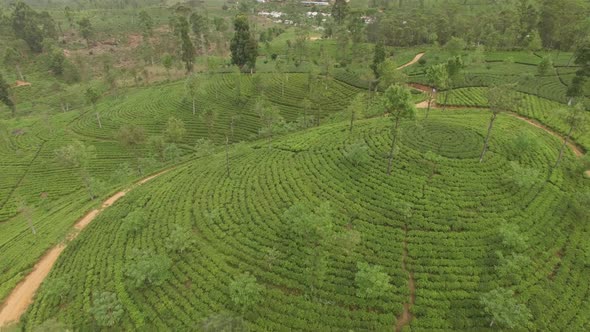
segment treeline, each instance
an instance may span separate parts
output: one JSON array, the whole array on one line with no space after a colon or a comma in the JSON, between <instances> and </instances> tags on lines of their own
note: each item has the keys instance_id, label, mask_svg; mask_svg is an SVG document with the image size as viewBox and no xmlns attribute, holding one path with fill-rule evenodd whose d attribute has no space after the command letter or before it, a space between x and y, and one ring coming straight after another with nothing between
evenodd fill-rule
<instances>
[{"instance_id":1,"label":"treeline","mask_svg":"<svg viewBox=\"0 0 590 332\"><path fill-rule=\"evenodd\" d=\"M165 4L165 1L157 0L21 0L26 4L34 7L51 8L62 8L65 6L69 6L76 9L112 9L135 8L160 5ZM5 7L7 7L17 1L13 0L0 0L0 4Z\"/></svg>"},{"instance_id":2,"label":"treeline","mask_svg":"<svg viewBox=\"0 0 590 332\"><path fill-rule=\"evenodd\" d=\"M582 0L506 0L502 1L489 1L487 5L469 5L467 1L438 1L434 2L416 1L390 1L382 2L372 1L373 8L349 13L349 21L356 22L362 16L372 18L366 28L367 41L374 42L381 41L390 46L411 46L427 44L445 45L454 36L466 41L468 45L483 45L490 49L517 49L528 48L532 45L537 48L543 47L567 51L575 48L589 38L590 26L587 19L590 15L590 2Z\"/></svg>"}]
</instances>

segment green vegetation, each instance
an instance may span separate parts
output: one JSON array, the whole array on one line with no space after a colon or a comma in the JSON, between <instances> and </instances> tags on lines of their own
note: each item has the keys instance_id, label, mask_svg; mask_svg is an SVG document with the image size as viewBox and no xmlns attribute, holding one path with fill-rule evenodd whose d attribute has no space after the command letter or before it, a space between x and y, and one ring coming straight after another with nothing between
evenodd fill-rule
<instances>
[{"instance_id":1,"label":"green vegetation","mask_svg":"<svg viewBox=\"0 0 590 332\"><path fill-rule=\"evenodd\" d=\"M390 124L382 118L356 121L355 136L350 136L347 122L322 127L276 139L272 151L262 142L230 150L232 177L226 175L224 152L191 163L133 191L105 212L67 248L49 279L63 277L72 286L65 301L49 300L44 287L25 320L27 329L54 316L73 327L89 326L94 320L86 311L85 289L113 291L126 310L119 326L126 329L138 328L185 329L227 312L242 316L250 329L315 329L346 328L380 330L392 328L409 296L408 277L401 264L404 240L408 242L408 266L412 268L416 289L412 329L483 329L495 320L495 325L514 326L523 320L497 311L498 301L527 304L522 317L545 315L546 320L526 319L535 329L552 330L568 324L572 329L581 328L586 320L586 264L579 265L577 256L558 257L555 253L583 250L588 227L563 201L571 199L567 193L581 190L580 176L569 171L576 161L570 151L552 181L528 207L537 190L514 185L510 178L515 171L507 156L514 154L514 140L523 132L540 143L520 153L519 165L536 170L543 177L561 142L537 127L523 126L521 121L500 113L485 164L477 162L488 117L485 112L432 110L428 121L402 121L400 146L390 177L386 176L387 152L390 147ZM155 258L166 254L174 263L168 270L170 277L158 286L147 284L138 290L125 271L135 265L134 249L153 252ZM367 143L369 160L358 165L347 160L345 146L358 138ZM193 241L185 251L167 251L170 236L176 233L181 226ZM147 221L139 231L131 234L121 231L129 215L141 208ZM528 259L528 263L506 270L498 251L508 258L513 252ZM103 270L102 278L87 277L90 266L108 263L115 268ZM500 299L486 294L502 286L518 295ZM429 151L435 155L436 169L421 156ZM565 312L559 303L580 303ZM456 316L449 316L449 301ZM550 229L551 237L543 236Z\"/></svg>"},{"instance_id":2,"label":"green vegetation","mask_svg":"<svg viewBox=\"0 0 590 332\"><path fill-rule=\"evenodd\" d=\"M32 305L16 314L18 330L201 330L205 331L314 330L428 331L441 330L587 330L590 321L588 300L590 175L590 39L590 4L584 0L506 0L336 1L329 5L306 5L297 1L144 1L0 0L0 330L20 290L30 291ZM36 262L55 263L48 278L32 268ZM37 293L38 285L14 287L21 281L44 280Z\"/></svg>"}]
</instances>

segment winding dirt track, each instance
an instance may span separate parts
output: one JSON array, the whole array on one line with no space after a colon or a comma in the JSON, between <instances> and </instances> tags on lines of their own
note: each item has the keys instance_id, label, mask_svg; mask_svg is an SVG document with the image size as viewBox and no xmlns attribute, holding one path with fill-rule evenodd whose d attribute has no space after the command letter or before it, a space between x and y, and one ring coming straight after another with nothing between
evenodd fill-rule
<instances>
[{"instance_id":1,"label":"winding dirt track","mask_svg":"<svg viewBox=\"0 0 590 332\"><path fill-rule=\"evenodd\" d=\"M13 290L0 307L0 328L8 325L17 322L32 302L34 296L43 281L49 273L52 267L66 246L64 243L60 243L48 251L38 262L33 269ZM130 190L147 182L165 173L170 170L165 170L161 172L150 176L143 179L126 189L116 193L104 201L100 208L90 211L82 218L78 220L74 226L74 231L68 240L72 240L102 212L102 210L112 205L118 200L127 194Z\"/></svg>"},{"instance_id":2,"label":"winding dirt track","mask_svg":"<svg viewBox=\"0 0 590 332\"><path fill-rule=\"evenodd\" d=\"M562 140L566 139L560 134L546 126L536 121L518 114L514 112L502 112L519 119L528 123L534 126L543 130L553 136ZM569 147L577 157L582 157L585 153L582 148L570 140L568 143ZM475 106L472 107L468 106L447 106L446 109L449 110L465 110L482 109L486 109L489 107ZM411 88L412 87L425 93L431 92L431 88L427 86L415 84L411 84ZM428 107L428 101L424 101L416 104L417 109L418 107L423 109ZM436 104L435 99L431 103L431 109L443 109L443 107Z\"/></svg>"},{"instance_id":3,"label":"winding dirt track","mask_svg":"<svg viewBox=\"0 0 590 332\"><path fill-rule=\"evenodd\" d=\"M403 65L398 67L397 69L400 70L407 67L412 65L416 63L423 57L425 53L423 51L422 53L418 53L411 61Z\"/></svg>"}]
</instances>

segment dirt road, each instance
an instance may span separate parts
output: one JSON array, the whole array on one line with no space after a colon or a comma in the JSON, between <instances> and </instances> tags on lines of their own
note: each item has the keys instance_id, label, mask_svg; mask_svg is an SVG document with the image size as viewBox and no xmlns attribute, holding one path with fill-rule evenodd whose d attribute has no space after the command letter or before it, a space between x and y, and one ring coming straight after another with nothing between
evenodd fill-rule
<instances>
[{"instance_id":1,"label":"dirt road","mask_svg":"<svg viewBox=\"0 0 590 332\"><path fill-rule=\"evenodd\" d=\"M560 139L560 140L564 140L563 136L546 126L532 119L525 117L514 112L504 112L504 113L519 119L528 123L534 126L543 130L551 135ZM578 158L584 155L583 149L570 140L568 143L569 147ZM485 109L488 107L474 106L447 106L446 109L449 110L466 110L481 109ZM410 84L412 87L425 93L430 92L430 87L422 85L414 84ZM423 109L428 107L428 100L415 104L416 108L421 108ZM441 109L444 107L437 105L434 99L431 103L431 109Z\"/></svg>"},{"instance_id":2,"label":"dirt road","mask_svg":"<svg viewBox=\"0 0 590 332\"><path fill-rule=\"evenodd\" d=\"M12 323L18 322L21 316L32 302L34 296L43 281L49 273L52 267L66 246L63 244L58 244L47 252L38 262L33 269L13 290L0 307L0 327L6 326ZM82 218L78 220L74 226L75 232L68 238L72 240L102 212L102 210L112 205L118 200L135 187L143 184L167 172L167 170L161 172L143 179L139 181L134 185L122 191L116 193L104 201L99 209L95 209L89 212Z\"/></svg>"},{"instance_id":3,"label":"dirt road","mask_svg":"<svg viewBox=\"0 0 590 332\"><path fill-rule=\"evenodd\" d=\"M407 67L412 65L416 63L423 57L425 53L418 53L411 61L397 68L399 70L400 70Z\"/></svg>"}]
</instances>

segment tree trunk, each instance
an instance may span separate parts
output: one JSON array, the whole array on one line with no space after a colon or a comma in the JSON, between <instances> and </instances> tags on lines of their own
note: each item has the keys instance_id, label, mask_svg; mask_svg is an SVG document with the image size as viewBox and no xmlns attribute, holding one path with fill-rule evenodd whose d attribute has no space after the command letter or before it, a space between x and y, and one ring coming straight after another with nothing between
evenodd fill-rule
<instances>
[{"instance_id":1,"label":"tree trunk","mask_svg":"<svg viewBox=\"0 0 590 332\"><path fill-rule=\"evenodd\" d=\"M21 70L20 67L20 65L18 64L16 64L16 69L21 81L24 81L25 80Z\"/></svg>"},{"instance_id":2,"label":"tree trunk","mask_svg":"<svg viewBox=\"0 0 590 332\"><path fill-rule=\"evenodd\" d=\"M552 166L549 172L547 179L547 181L549 181L554 171L559 165L563 157L564 152L571 135L575 128L576 127L572 125L569 130L568 133L564 139L563 143L559 151L558 157L555 164Z\"/></svg>"},{"instance_id":3,"label":"tree trunk","mask_svg":"<svg viewBox=\"0 0 590 332\"><path fill-rule=\"evenodd\" d=\"M27 217L27 222L29 226L31 229L33 235L36 235L37 233L37 232L32 221L30 217L28 219Z\"/></svg>"},{"instance_id":4,"label":"tree trunk","mask_svg":"<svg viewBox=\"0 0 590 332\"><path fill-rule=\"evenodd\" d=\"M319 106L317 109L317 114L316 125L319 126L320 126L320 120L321 110Z\"/></svg>"},{"instance_id":5,"label":"tree trunk","mask_svg":"<svg viewBox=\"0 0 590 332\"><path fill-rule=\"evenodd\" d=\"M431 94L429 94L428 106L427 109L425 119L426 120L428 119L430 108L431 110L431 105L433 98L432 92Z\"/></svg>"},{"instance_id":6,"label":"tree trunk","mask_svg":"<svg viewBox=\"0 0 590 332\"><path fill-rule=\"evenodd\" d=\"M391 147L389 155L389 159L388 163L387 174L389 177L391 174L392 166L394 154L395 146L397 138L398 130L399 123L401 118L399 116L396 120L394 129L392 135L392 140Z\"/></svg>"},{"instance_id":7,"label":"tree trunk","mask_svg":"<svg viewBox=\"0 0 590 332\"><path fill-rule=\"evenodd\" d=\"M353 124L355 119L355 112L353 111L351 111L351 117L350 126L350 130L349 130L352 135L353 128Z\"/></svg>"},{"instance_id":8,"label":"tree trunk","mask_svg":"<svg viewBox=\"0 0 590 332\"><path fill-rule=\"evenodd\" d=\"M449 90L446 90L445 93L445 98L443 107L443 111L446 111L447 103L448 102Z\"/></svg>"},{"instance_id":9,"label":"tree trunk","mask_svg":"<svg viewBox=\"0 0 590 332\"><path fill-rule=\"evenodd\" d=\"M196 113L195 103L195 99L193 96L192 101L192 114L195 115Z\"/></svg>"},{"instance_id":10,"label":"tree trunk","mask_svg":"<svg viewBox=\"0 0 590 332\"><path fill-rule=\"evenodd\" d=\"M95 111L96 116L99 127L100 128L102 129L102 125L99 113L98 111Z\"/></svg>"},{"instance_id":11,"label":"tree trunk","mask_svg":"<svg viewBox=\"0 0 590 332\"><path fill-rule=\"evenodd\" d=\"M16 105L13 105L9 108L11 108L11 112L13 118L14 116L15 118L17 110Z\"/></svg>"},{"instance_id":12,"label":"tree trunk","mask_svg":"<svg viewBox=\"0 0 590 332\"><path fill-rule=\"evenodd\" d=\"M481 153L479 162L482 163L484 158L485 154L487 151L489 140L493 126L495 120L497 116L497 112L496 111L492 111L492 116L490 120L486 137L484 141L484 145Z\"/></svg>"},{"instance_id":13,"label":"tree trunk","mask_svg":"<svg viewBox=\"0 0 590 332\"><path fill-rule=\"evenodd\" d=\"M84 170L82 170L82 174L81 174L83 182L86 188L88 193L91 200L95 200L95 196L92 190L92 185L91 187L90 179L86 171Z\"/></svg>"},{"instance_id":14,"label":"tree trunk","mask_svg":"<svg viewBox=\"0 0 590 332\"><path fill-rule=\"evenodd\" d=\"M307 110L308 109L304 108L303 120L303 124L304 128L307 128L306 115Z\"/></svg>"},{"instance_id":15,"label":"tree trunk","mask_svg":"<svg viewBox=\"0 0 590 332\"><path fill-rule=\"evenodd\" d=\"M227 177L230 177L230 169L229 152L229 140L227 136L226 137L226 163L227 173Z\"/></svg>"}]
</instances>

